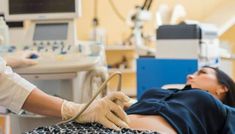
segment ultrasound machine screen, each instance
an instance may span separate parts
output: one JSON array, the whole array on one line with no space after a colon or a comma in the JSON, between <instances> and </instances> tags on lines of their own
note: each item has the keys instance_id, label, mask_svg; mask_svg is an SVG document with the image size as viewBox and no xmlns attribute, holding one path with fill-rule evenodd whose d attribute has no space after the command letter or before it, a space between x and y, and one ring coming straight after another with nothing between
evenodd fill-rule
<instances>
[{"instance_id":1,"label":"ultrasound machine screen","mask_svg":"<svg viewBox=\"0 0 235 134\"><path fill-rule=\"evenodd\" d=\"M66 23L55 23L57 24L51 23L53 24L36 24L34 33L33 40L66 40L67 38L68 24Z\"/></svg>"},{"instance_id":2,"label":"ultrasound machine screen","mask_svg":"<svg viewBox=\"0 0 235 134\"><path fill-rule=\"evenodd\" d=\"M75 1L73 0L66 0L66 2L63 0L9 0L9 14L27 14L44 13L59 13L64 12L62 13L69 12L75 12Z\"/></svg>"}]
</instances>

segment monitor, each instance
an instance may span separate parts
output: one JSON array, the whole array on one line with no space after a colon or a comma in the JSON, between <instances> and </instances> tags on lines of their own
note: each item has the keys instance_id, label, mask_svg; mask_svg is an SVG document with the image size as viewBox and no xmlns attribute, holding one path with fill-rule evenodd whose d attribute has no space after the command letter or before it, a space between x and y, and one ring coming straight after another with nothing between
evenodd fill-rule
<instances>
[{"instance_id":1,"label":"monitor","mask_svg":"<svg viewBox=\"0 0 235 134\"><path fill-rule=\"evenodd\" d=\"M66 23L54 23L56 24L51 23L49 24L36 24L34 33L33 38L33 40L66 40L67 38L68 24Z\"/></svg>"},{"instance_id":2,"label":"monitor","mask_svg":"<svg viewBox=\"0 0 235 134\"><path fill-rule=\"evenodd\" d=\"M47 20L66 19L71 19L79 17L81 13L81 0L5 0L5 9L6 19L9 20L17 21L22 20Z\"/></svg>"}]
</instances>

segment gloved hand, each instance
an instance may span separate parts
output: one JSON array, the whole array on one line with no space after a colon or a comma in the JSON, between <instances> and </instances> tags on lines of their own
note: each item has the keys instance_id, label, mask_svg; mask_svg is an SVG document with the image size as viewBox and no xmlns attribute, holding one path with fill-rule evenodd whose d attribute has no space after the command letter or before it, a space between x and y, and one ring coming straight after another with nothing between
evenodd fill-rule
<instances>
[{"instance_id":1,"label":"gloved hand","mask_svg":"<svg viewBox=\"0 0 235 134\"><path fill-rule=\"evenodd\" d=\"M128 122L129 122L128 118L126 114L123 110L121 105L129 101L129 97L128 97L124 94L121 92L114 92L105 97L95 101L91 103L91 104L84 112L81 116L76 119L77 122L81 123L96 122L100 123L106 127L118 130L121 128L128 128ZM71 102L64 100L61 110L62 119L65 120L69 119L76 115L78 113L84 108L85 104L79 104L72 102ZM118 102L118 104L116 103L114 102Z\"/></svg>"},{"instance_id":2,"label":"gloved hand","mask_svg":"<svg viewBox=\"0 0 235 134\"><path fill-rule=\"evenodd\" d=\"M20 51L18 52L4 56L3 57L7 64L9 66L13 68L28 66L37 64L38 63L34 60L30 59L30 57L33 53L34 54L36 53L32 51Z\"/></svg>"},{"instance_id":3,"label":"gloved hand","mask_svg":"<svg viewBox=\"0 0 235 134\"><path fill-rule=\"evenodd\" d=\"M132 105L138 101L135 99L130 98L128 102L124 103L123 108L126 110L127 109Z\"/></svg>"}]
</instances>

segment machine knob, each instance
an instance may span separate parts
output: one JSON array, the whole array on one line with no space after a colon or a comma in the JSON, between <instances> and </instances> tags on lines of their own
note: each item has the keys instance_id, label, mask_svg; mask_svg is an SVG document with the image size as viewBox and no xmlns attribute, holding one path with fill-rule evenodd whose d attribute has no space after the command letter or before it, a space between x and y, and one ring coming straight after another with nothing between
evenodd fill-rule
<instances>
[{"instance_id":1,"label":"machine knob","mask_svg":"<svg viewBox=\"0 0 235 134\"><path fill-rule=\"evenodd\" d=\"M66 51L62 51L61 50L60 54L64 55L68 53Z\"/></svg>"},{"instance_id":2,"label":"machine knob","mask_svg":"<svg viewBox=\"0 0 235 134\"><path fill-rule=\"evenodd\" d=\"M60 41L62 42L59 44L64 45L64 41Z\"/></svg>"},{"instance_id":3,"label":"machine knob","mask_svg":"<svg viewBox=\"0 0 235 134\"><path fill-rule=\"evenodd\" d=\"M69 44L67 49L69 52L72 46L70 45Z\"/></svg>"},{"instance_id":4,"label":"machine knob","mask_svg":"<svg viewBox=\"0 0 235 134\"><path fill-rule=\"evenodd\" d=\"M38 53L39 52L44 48L43 46L39 46L37 49Z\"/></svg>"},{"instance_id":5,"label":"machine knob","mask_svg":"<svg viewBox=\"0 0 235 134\"><path fill-rule=\"evenodd\" d=\"M54 51L59 47L57 46L53 46L52 49Z\"/></svg>"},{"instance_id":6,"label":"machine knob","mask_svg":"<svg viewBox=\"0 0 235 134\"><path fill-rule=\"evenodd\" d=\"M39 56L36 54L32 54L28 57L31 59L37 59Z\"/></svg>"},{"instance_id":7,"label":"machine knob","mask_svg":"<svg viewBox=\"0 0 235 134\"><path fill-rule=\"evenodd\" d=\"M10 49L9 47L8 52L14 52L16 50L16 46L10 46Z\"/></svg>"},{"instance_id":8,"label":"machine knob","mask_svg":"<svg viewBox=\"0 0 235 134\"><path fill-rule=\"evenodd\" d=\"M12 49L16 49L16 46L11 46Z\"/></svg>"},{"instance_id":9,"label":"machine knob","mask_svg":"<svg viewBox=\"0 0 235 134\"><path fill-rule=\"evenodd\" d=\"M29 46L24 46L23 50L28 50L29 48Z\"/></svg>"},{"instance_id":10,"label":"machine knob","mask_svg":"<svg viewBox=\"0 0 235 134\"><path fill-rule=\"evenodd\" d=\"M51 44L49 40L47 43L48 46Z\"/></svg>"}]
</instances>

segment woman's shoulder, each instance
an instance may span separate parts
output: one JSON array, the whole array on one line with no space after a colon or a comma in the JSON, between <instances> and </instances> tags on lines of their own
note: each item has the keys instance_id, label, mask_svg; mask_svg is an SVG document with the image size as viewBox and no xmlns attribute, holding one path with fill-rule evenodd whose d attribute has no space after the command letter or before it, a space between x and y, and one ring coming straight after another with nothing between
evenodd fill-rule
<instances>
[{"instance_id":1,"label":"woman's shoulder","mask_svg":"<svg viewBox=\"0 0 235 134\"><path fill-rule=\"evenodd\" d=\"M182 90L179 92L178 93L178 94L182 94L181 95L186 97L189 98L200 100L206 101L207 100L214 101L218 100L214 97L207 91L195 88L190 88L192 89Z\"/></svg>"},{"instance_id":2,"label":"woman's shoulder","mask_svg":"<svg viewBox=\"0 0 235 134\"><path fill-rule=\"evenodd\" d=\"M209 108L224 109L224 104L219 100L212 95L208 92L200 89L193 88L189 90L183 90L179 93L182 93L185 98L186 101L187 99L189 103L190 102L196 105L201 105L202 107L205 106L205 108Z\"/></svg>"}]
</instances>

